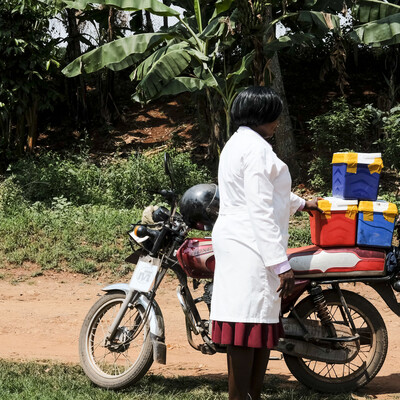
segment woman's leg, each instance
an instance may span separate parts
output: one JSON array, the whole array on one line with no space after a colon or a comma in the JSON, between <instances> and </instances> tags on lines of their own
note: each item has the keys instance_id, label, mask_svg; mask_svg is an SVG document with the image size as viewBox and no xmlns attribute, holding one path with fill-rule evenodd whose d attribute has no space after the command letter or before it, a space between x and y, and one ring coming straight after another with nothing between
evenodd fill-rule
<instances>
[{"instance_id":1,"label":"woman's leg","mask_svg":"<svg viewBox=\"0 0 400 400\"><path fill-rule=\"evenodd\" d=\"M228 374L229 396L229 400L246 400L249 392L252 379L253 367L254 351L256 349L247 347L228 345L227 348Z\"/></svg>"},{"instance_id":2,"label":"woman's leg","mask_svg":"<svg viewBox=\"0 0 400 400\"><path fill-rule=\"evenodd\" d=\"M269 359L270 350L266 348L255 348L254 350L253 367L251 376L251 380L249 389L249 393L253 400L260 400L261 392L263 387L263 383L267 366Z\"/></svg>"}]
</instances>

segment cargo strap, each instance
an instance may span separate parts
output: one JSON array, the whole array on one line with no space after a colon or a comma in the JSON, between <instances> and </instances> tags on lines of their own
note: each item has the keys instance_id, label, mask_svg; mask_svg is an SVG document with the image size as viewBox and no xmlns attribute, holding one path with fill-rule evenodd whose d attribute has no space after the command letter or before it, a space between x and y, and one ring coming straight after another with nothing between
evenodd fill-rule
<instances>
[{"instance_id":1,"label":"cargo strap","mask_svg":"<svg viewBox=\"0 0 400 400\"><path fill-rule=\"evenodd\" d=\"M334 153L333 156L332 163L335 164L339 163L343 163L347 164L347 170L345 170L349 173L356 173L357 171L358 154L356 153Z\"/></svg>"},{"instance_id":2,"label":"cargo strap","mask_svg":"<svg viewBox=\"0 0 400 400\"><path fill-rule=\"evenodd\" d=\"M369 170L371 174L376 173L380 174L381 171L383 167L383 162L381 158L375 158L375 159L372 163L368 165Z\"/></svg>"}]
</instances>

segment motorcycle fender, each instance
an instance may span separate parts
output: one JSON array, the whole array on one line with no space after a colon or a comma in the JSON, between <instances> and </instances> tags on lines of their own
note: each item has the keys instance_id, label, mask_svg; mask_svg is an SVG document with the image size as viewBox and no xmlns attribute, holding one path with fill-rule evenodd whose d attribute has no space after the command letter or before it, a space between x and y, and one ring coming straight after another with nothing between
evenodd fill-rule
<instances>
[{"instance_id":1,"label":"motorcycle fender","mask_svg":"<svg viewBox=\"0 0 400 400\"><path fill-rule=\"evenodd\" d=\"M166 356L165 333L165 329L163 316L161 310L159 306L155 300L153 300L153 305L149 311L150 333L150 337L152 341L153 347L153 360L161 364L166 364ZM108 286L102 289L103 291L108 292L116 292L114 291L122 292L126 294L129 292L129 285L124 283L117 283ZM136 301L145 309L147 309L149 302L148 298L142 294Z\"/></svg>"}]
</instances>

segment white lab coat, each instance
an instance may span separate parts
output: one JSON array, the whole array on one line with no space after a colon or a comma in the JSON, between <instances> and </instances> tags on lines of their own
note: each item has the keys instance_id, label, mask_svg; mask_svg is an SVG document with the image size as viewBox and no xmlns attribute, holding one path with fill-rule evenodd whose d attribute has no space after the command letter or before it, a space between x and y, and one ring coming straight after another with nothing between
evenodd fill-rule
<instances>
[{"instance_id":1,"label":"white lab coat","mask_svg":"<svg viewBox=\"0 0 400 400\"><path fill-rule=\"evenodd\" d=\"M219 215L212 233L213 246L216 260L216 265L210 318L217 321L259 323L278 323L281 301L276 291L281 281L272 267L287 260L286 252L288 239L289 216L302 205L303 200L291 192L291 177L287 166L275 154L270 144L257 133L248 127L242 126L232 136L221 153L218 176L220 203Z\"/></svg>"}]
</instances>

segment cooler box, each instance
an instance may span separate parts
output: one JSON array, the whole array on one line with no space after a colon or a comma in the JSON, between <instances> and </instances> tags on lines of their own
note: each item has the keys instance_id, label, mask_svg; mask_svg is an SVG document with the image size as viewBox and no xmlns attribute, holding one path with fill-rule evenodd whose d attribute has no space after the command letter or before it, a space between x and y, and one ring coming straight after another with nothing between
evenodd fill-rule
<instances>
[{"instance_id":1,"label":"cooler box","mask_svg":"<svg viewBox=\"0 0 400 400\"><path fill-rule=\"evenodd\" d=\"M313 244L324 247L351 246L355 246L356 240L357 208L358 200L346 200L329 197L318 201L318 207L324 211L323 214L318 211L312 211L312 216L310 216L310 220L311 240Z\"/></svg>"},{"instance_id":2,"label":"cooler box","mask_svg":"<svg viewBox=\"0 0 400 400\"><path fill-rule=\"evenodd\" d=\"M368 201L360 201L358 210L357 244L362 246L385 247L389 247L392 245L392 241L395 217L398 213L397 206L392 203L381 201L372 202Z\"/></svg>"},{"instance_id":3,"label":"cooler box","mask_svg":"<svg viewBox=\"0 0 400 400\"><path fill-rule=\"evenodd\" d=\"M383 167L383 163L381 157L381 153L349 153L334 153L332 161L332 193L333 197L338 197L344 199L350 199L367 200L376 201L378 190L379 185L380 173Z\"/></svg>"}]
</instances>

